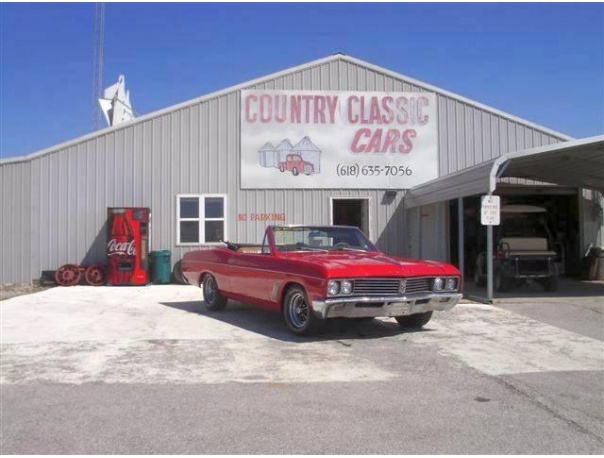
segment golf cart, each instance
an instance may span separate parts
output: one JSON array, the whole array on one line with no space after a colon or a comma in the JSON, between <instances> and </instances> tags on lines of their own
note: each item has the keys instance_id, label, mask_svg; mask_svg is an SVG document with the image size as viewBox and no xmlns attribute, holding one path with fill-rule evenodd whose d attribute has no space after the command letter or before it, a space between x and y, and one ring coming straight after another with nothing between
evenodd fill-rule
<instances>
[{"instance_id":1,"label":"golf cart","mask_svg":"<svg viewBox=\"0 0 604 458\"><path fill-rule=\"evenodd\" d=\"M558 287L558 274L555 262L558 255L552 248L552 236L546 222L546 208L530 205L502 205L501 210L501 223L497 228L495 238L494 262L495 290L502 292L508 291L514 286L519 286L527 282L536 282L542 285L545 291L556 291ZM477 257L474 278L475 283L479 286L484 286L487 281L486 252L481 252Z\"/></svg>"}]
</instances>

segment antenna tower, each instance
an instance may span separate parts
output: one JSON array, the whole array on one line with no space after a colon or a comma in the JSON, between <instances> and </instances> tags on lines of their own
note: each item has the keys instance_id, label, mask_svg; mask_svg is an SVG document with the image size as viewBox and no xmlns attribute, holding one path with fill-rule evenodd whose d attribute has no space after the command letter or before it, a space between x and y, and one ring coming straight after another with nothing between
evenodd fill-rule
<instances>
[{"instance_id":1,"label":"antenna tower","mask_svg":"<svg viewBox=\"0 0 604 458\"><path fill-rule=\"evenodd\" d=\"M99 108L99 104L98 100L102 97L103 71L103 56L104 34L104 12L105 6L103 2L95 3L94 41L93 64L93 81L92 98L93 120L93 130L99 130L102 125L102 114Z\"/></svg>"}]
</instances>

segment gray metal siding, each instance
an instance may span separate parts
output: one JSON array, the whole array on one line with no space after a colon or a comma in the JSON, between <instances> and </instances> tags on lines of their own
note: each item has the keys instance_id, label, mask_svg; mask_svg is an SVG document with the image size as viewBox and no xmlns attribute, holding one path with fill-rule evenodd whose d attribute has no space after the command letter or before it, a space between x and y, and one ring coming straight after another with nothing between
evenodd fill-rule
<instances>
[{"instance_id":1,"label":"gray metal siding","mask_svg":"<svg viewBox=\"0 0 604 458\"><path fill-rule=\"evenodd\" d=\"M30 278L29 263L31 252L30 236L31 238L30 205L31 190L30 186L31 178L30 171L32 166L28 163L16 163L0 168L0 188L2 195L2 212L0 216L0 225L1 231L0 244L2 261L0 267L1 278L6 278L5 282L18 282L22 278Z\"/></svg>"},{"instance_id":2,"label":"gray metal siding","mask_svg":"<svg viewBox=\"0 0 604 458\"><path fill-rule=\"evenodd\" d=\"M149 206L152 210L152 249L171 249L174 263L191 247L176 247L176 195L183 193L199 194L214 193L227 195L227 238L249 243L260 241L266 222L237 222L237 213L286 213L287 223L329 223L331 196L370 197L370 236L387 252L401 254L407 251L407 229L402 201L404 190L391 200L385 199L384 190L240 190L240 102L239 89L197 102L191 102L123 126L108 130L20 163L7 163L0 166L2 180L2 246L3 252L0 282L27 282L39 277L42 270L54 269L65 263L104 262L106 206ZM439 94L437 98L439 118L439 172L442 177L514 150L560 141L561 138L456 99ZM246 86L250 89L397 91L426 91L422 86L343 59L335 59ZM446 259L446 244L439 242L434 258ZM439 234L445 226L446 212L437 211Z\"/></svg>"}]
</instances>

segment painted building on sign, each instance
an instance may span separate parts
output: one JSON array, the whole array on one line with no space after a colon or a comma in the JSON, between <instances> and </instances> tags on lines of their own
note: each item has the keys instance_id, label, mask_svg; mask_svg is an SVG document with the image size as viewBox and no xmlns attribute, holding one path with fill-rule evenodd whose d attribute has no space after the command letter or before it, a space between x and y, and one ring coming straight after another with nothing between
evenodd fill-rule
<instances>
[{"instance_id":1,"label":"painted building on sign","mask_svg":"<svg viewBox=\"0 0 604 458\"><path fill-rule=\"evenodd\" d=\"M0 283L27 283L66 263L87 264L106 262L106 212L108 207L147 207L151 209L150 250L171 250L173 264L188 251L218 244L223 240L258 243L267 224L347 224L359 226L385 253L459 262L458 239L466 239L466 274L470 274L480 234L480 194L463 194L463 206L453 193L419 206L407 206L409 190L467 171L512 152L572 141L570 137L447 91L345 55L334 55L213 93L23 157L0 161L2 235L1 240ZM600 193L575 186L554 185L524 178L502 178L498 192L503 202L537 204L548 207L564 257L560 266L571 274L589 244L604 245ZM464 233L458 232L457 215L462 214L467 226Z\"/></svg>"},{"instance_id":2,"label":"painted building on sign","mask_svg":"<svg viewBox=\"0 0 604 458\"><path fill-rule=\"evenodd\" d=\"M308 136L306 136L299 142L293 147L293 151L301 156L302 159L312 164L313 166L314 173L321 173L321 155L322 151L314 144Z\"/></svg>"},{"instance_id":3,"label":"painted building on sign","mask_svg":"<svg viewBox=\"0 0 604 458\"><path fill-rule=\"evenodd\" d=\"M278 168L279 158L280 157L279 153L273 145L269 142L264 145L258 150L259 156L259 165L262 167L271 167Z\"/></svg>"}]
</instances>

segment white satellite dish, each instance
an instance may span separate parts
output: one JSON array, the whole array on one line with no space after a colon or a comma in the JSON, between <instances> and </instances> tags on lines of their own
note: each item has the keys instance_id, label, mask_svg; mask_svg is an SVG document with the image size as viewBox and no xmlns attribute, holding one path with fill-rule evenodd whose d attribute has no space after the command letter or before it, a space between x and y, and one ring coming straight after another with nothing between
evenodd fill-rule
<instances>
[{"instance_id":1,"label":"white satellite dish","mask_svg":"<svg viewBox=\"0 0 604 458\"><path fill-rule=\"evenodd\" d=\"M104 90L104 98L99 99L99 103L102 111L109 126L114 126L134 119L135 117L130 101L130 92L125 90L125 79L124 75L119 75L118 82L112 85Z\"/></svg>"}]
</instances>

